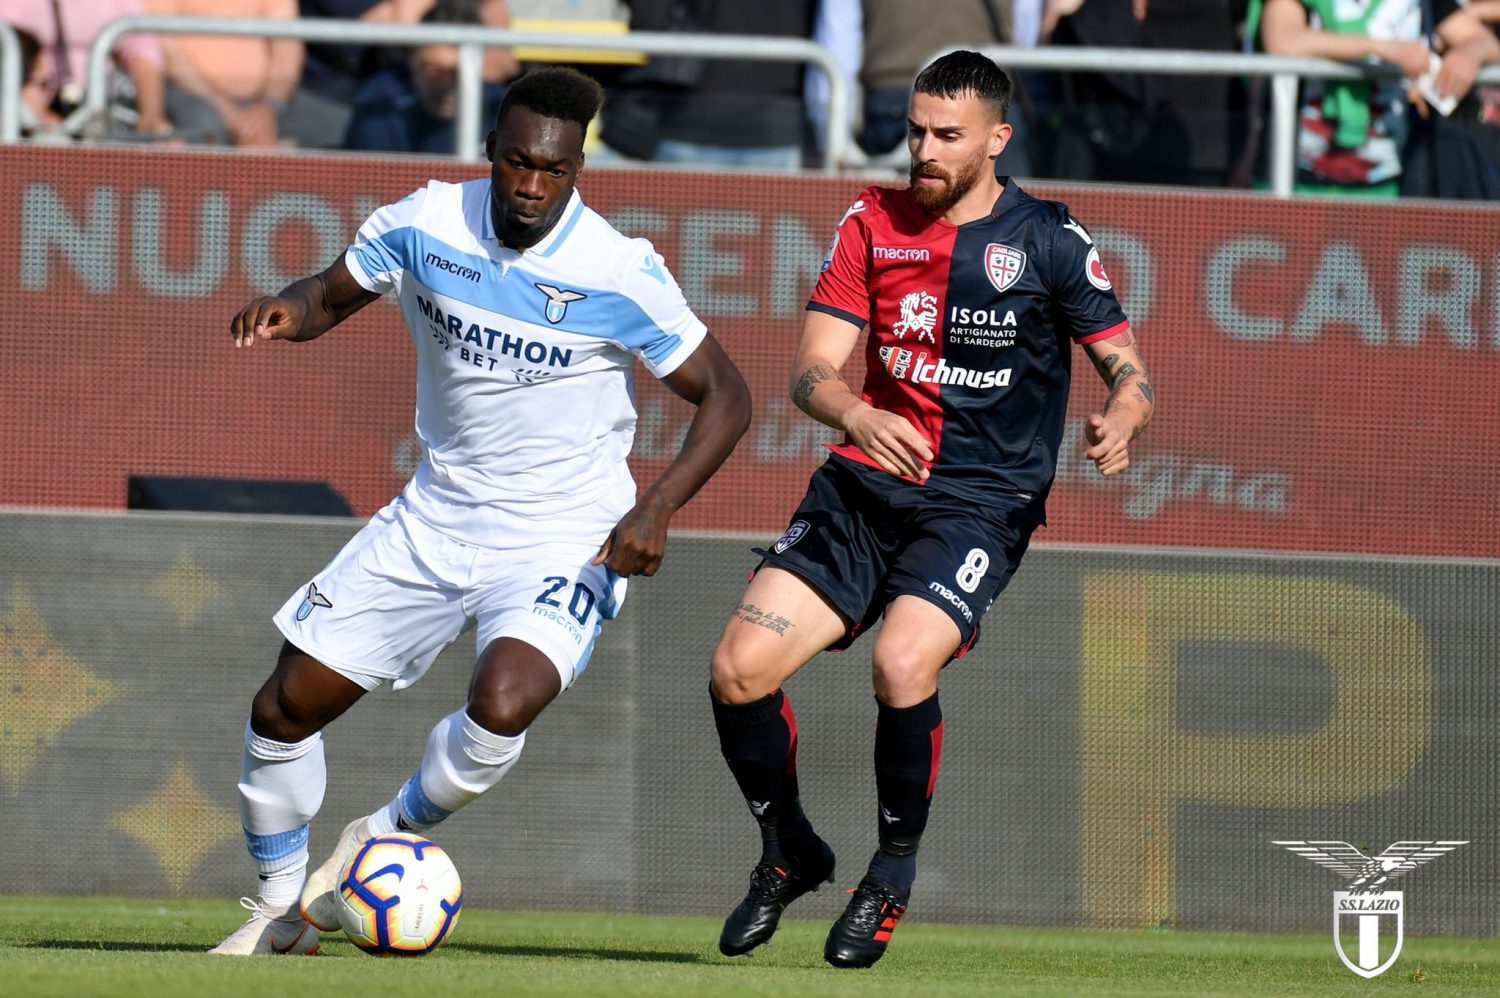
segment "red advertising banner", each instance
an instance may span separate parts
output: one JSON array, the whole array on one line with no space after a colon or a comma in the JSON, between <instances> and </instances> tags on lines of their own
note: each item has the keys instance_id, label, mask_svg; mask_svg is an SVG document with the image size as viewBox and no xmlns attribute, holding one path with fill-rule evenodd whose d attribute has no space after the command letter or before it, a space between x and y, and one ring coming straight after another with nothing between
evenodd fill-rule
<instances>
[{"instance_id":1,"label":"red advertising banner","mask_svg":"<svg viewBox=\"0 0 1500 998\"><path fill-rule=\"evenodd\" d=\"M1123 476L1102 480L1081 456L1080 423L1106 395L1083 356L1077 356L1069 425L1042 542L1500 557L1500 450L1500 208L1268 199L1264 196L1037 186L1033 192L1066 201L1095 237L1158 388L1158 416ZM240 304L328 264L374 206L400 198L432 176L463 180L477 171L449 161L12 147L0 149L0 203L10 221L0 228L0 504L121 508L129 474L327 480L366 515L398 491L420 456L412 429L413 361L397 309L381 301L316 343L232 349L226 324ZM589 170L579 185L588 203L626 232L652 238L695 308L745 371L756 397L756 421L727 467L674 522L676 527L773 535L781 530L832 435L787 402L786 380L805 302L836 221L867 179ZM648 481L669 459L692 411L640 372L636 478Z\"/></svg>"}]
</instances>

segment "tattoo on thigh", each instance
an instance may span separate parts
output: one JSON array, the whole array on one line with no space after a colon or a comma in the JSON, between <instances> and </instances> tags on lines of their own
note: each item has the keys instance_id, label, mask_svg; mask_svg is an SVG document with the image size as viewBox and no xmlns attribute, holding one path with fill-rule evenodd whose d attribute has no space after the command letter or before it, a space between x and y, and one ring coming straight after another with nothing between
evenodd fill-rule
<instances>
[{"instance_id":1,"label":"tattoo on thigh","mask_svg":"<svg viewBox=\"0 0 1500 998\"><path fill-rule=\"evenodd\" d=\"M733 614L735 618L748 623L766 628L783 637L788 629L795 626L790 619L764 610L752 604L742 603L735 610Z\"/></svg>"}]
</instances>

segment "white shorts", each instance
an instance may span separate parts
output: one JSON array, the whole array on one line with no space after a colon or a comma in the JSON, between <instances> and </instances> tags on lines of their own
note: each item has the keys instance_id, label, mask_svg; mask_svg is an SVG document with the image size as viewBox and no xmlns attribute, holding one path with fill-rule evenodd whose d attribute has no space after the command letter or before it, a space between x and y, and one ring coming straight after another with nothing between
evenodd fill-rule
<instances>
[{"instance_id":1,"label":"white shorts","mask_svg":"<svg viewBox=\"0 0 1500 998\"><path fill-rule=\"evenodd\" d=\"M565 690L586 667L603 619L614 618L625 595L626 581L602 565L589 565L603 538L538 544L520 536L510 548L482 548L456 541L426 525L400 497L378 512L311 581L292 595L272 618L289 643L370 691L388 681L399 691L420 679L440 652L473 624L479 653L498 637L513 637L542 651L555 664Z\"/></svg>"}]
</instances>

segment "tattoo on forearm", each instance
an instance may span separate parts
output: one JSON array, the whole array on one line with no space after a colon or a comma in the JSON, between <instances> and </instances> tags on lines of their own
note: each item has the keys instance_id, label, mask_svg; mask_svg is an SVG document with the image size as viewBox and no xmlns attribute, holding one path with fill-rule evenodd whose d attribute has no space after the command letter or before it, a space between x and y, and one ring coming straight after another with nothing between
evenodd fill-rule
<instances>
[{"instance_id":1,"label":"tattoo on forearm","mask_svg":"<svg viewBox=\"0 0 1500 998\"><path fill-rule=\"evenodd\" d=\"M787 629L796 626L787 618L764 610L752 604L742 602L733 613L733 617L747 623L763 627L781 636L785 635Z\"/></svg>"},{"instance_id":2,"label":"tattoo on forearm","mask_svg":"<svg viewBox=\"0 0 1500 998\"><path fill-rule=\"evenodd\" d=\"M1111 371L1119 359L1119 354L1111 354L1102 359L1096 358L1091 358L1097 371L1104 380L1109 381L1111 377Z\"/></svg>"},{"instance_id":3,"label":"tattoo on forearm","mask_svg":"<svg viewBox=\"0 0 1500 998\"><path fill-rule=\"evenodd\" d=\"M1149 381L1143 380L1137 384L1138 391L1144 401L1149 404L1154 404L1154 390Z\"/></svg>"},{"instance_id":4,"label":"tattoo on forearm","mask_svg":"<svg viewBox=\"0 0 1500 998\"><path fill-rule=\"evenodd\" d=\"M1139 373L1138 369L1134 365L1129 362L1124 362L1114 373L1110 385L1112 390L1119 388L1127 379Z\"/></svg>"},{"instance_id":5,"label":"tattoo on forearm","mask_svg":"<svg viewBox=\"0 0 1500 998\"><path fill-rule=\"evenodd\" d=\"M841 374L826 365L817 364L805 371L799 379L792 392L792 399L797 408L807 411L812 393L818 384L828 381L843 381Z\"/></svg>"}]
</instances>

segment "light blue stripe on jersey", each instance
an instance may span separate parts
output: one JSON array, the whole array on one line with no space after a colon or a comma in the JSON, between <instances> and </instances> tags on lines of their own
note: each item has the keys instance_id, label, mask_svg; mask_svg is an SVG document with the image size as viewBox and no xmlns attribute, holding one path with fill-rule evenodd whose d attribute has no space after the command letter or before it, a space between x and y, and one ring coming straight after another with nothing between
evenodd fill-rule
<instances>
[{"instance_id":1,"label":"light blue stripe on jersey","mask_svg":"<svg viewBox=\"0 0 1500 998\"><path fill-rule=\"evenodd\" d=\"M549 297L536 287L537 277L514 265L508 275L499 263L486 256L464 253L417 228L406 226L387 231L353 250L359 262L369 275L406 269L423 285L456 301L545 327L556 327L571 333L617 340L629 349L640 350L653 364L668 358L680 345L680 337L662 330L636 302L623 293L569 286L561 290L580 292L587 297L567 303L565 320L556 324L549 322L544 311ZM569 223L569 228L582 213L581 209Z\"/></svg>"},{"instance_id":2,"label":"light blue stripe on jersey","mask_svg":"<svg viewBox=\"0 0 1500 998\"><path fill-rule=\"evenodd\" d=\"M305 824L300 827L289 831L267 835L252 834L247 829L244 834L250 856L255 860L261 862L268 862L287 858L306 848L309 834L309 826Z\"/></svg>"},{"instance_id":3,"label":"light blue stripe on jersey","mask_svg":"<svg viewBox=\"0 0 1500 998\"><path fill-rule=\"evenodd\" d=\"M551 257L568 237L584 213L584 206L581 200L577 200L574 205L574 209L560 230L547 248L538 254L543 257Z\"/></svg>"}]
</instances>

